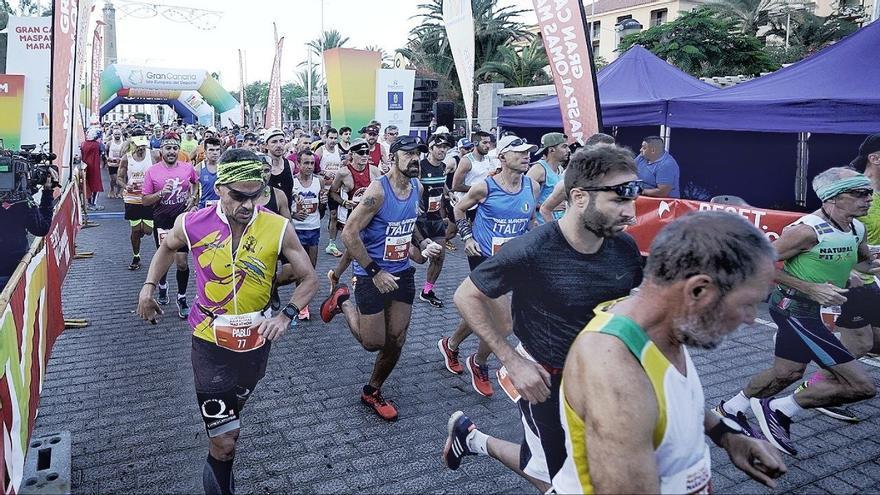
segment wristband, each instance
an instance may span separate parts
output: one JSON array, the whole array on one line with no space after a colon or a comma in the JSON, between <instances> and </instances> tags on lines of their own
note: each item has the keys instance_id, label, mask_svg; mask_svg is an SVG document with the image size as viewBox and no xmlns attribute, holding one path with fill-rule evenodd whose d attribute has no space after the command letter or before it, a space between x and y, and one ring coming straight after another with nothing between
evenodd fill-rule
<instances>
[{"instance_id":1,"label":"wristband","mask_svg":"<svg viewBox=\"0 0 880 495\"><path fill-rule=\"evenodd\" d=\"M374 261L373 260L370 264L365 267L366 272L372 277L378 274L381 270L381 269L378 264Z\"/></svg>"},{"instance_id":2,"label":"wristband","mask_svg":"<svg viewBox=\"0 0 880 495\"><path fill-rule=\"evenodd\" d=\"M143 286L150 285L151 285L155 288L157 285L156 283L150 282L144 282Z\"/></svg>"},{"instance_id":3,"label":"wristband","mask_svg":"<svg viewBox=\"0 0 880 495\"><path fill-rule=\"evenodd\" d=\"M473 237L472 227L471 226L467 219L463 219L456 221L456 223L461 239L465 241Z\"/></svg>"},{"instance_id":4,"label":"wristband","mask_svg":"<svg viewBox=\"0 0 880 495\"><path fill-rule=\"evenodd\" d=\"M732 434L744 434L742 428L731 420L725 418L718 422L707 434L707 435L716 445L721 446L721 440L724 435L729 433Z\"/></svg>"}]
</instances>

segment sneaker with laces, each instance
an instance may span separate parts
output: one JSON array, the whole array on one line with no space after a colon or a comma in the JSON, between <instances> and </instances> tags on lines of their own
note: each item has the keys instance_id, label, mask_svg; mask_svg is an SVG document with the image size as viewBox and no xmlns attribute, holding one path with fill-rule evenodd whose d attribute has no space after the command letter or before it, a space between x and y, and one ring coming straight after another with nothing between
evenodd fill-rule
<instances>
[{"instance_id":1,"label":"sneaker with laces","mask_svg":"<svg viewBox=\"0 0 880 495\"><path fill-rule=\"evenodd\" d=\"M769 405L773 398L765 398L761 399L752 397L750 400L750 406L758 421L761 430L766 439L775 447L781 451L793 456L797 456L797 451L794 447L790 439L790 431L791 419L784 414L776 410L771 409Z\"/></svg>"},{"instance_id":2,"label":"sneaker with laces","mask_svg":"<svg viewBox=\"0 0 880 495\"><path fill-rule=\"evenodd\" d=\"M334 241L330 241L327 246L325 250L325 253L331 255L335 257L340 257L343 255L342 254L338 249Z\"/></svg>"},{"instance_id":3,"label":"sneaker with laces","mask_svg":"<svg viewBox=\"0 0 880 495\"><path fill-rule=\"evenodd\" d=\"M741 427L746 435L753 438L763 439L760 429L754 429L750 424L744 413L740 411L735 416L724 409L725 401L722 400L719 405L712 409L712 411L718 418L726 418L735 422Z\"/></svg>"},{"instance_id":4,"label":"sneaker with laces","mask_svg":"<svg viewBox=\"0 0 880 495\"><path fill-rule=\"evenodd\" d=\"M471 376L471 382L472 386L476 392L486 397L491 397L494 392L489 377L489 369L488 364L482 365L478 365L475 361L475 353L467 358L466 362L467 366L466 366Z\"/></svg>"},{"instance_id":5,"label":"sneaker with laces","mask_svg":"<svg viewBox=\"0 0 880 495\"><path fill-rule=\"evenodd\" d=\"M330 284L330 290L331 294L335 290L336 286L339 282L339 277L334 273L336 272L332 269L328 271L327 276L328 279Z\"/></svg>"},{"instance_id":6,"label":"sneaker with laces","mask_svg":"<svg viewBox=\"0 0 880 495\"><path fill-rule=\"evenodd\" d=\"M446 250L451 251L455 251L456 249L456 247L451 240L447 240L445 243L445 246Z\"/></svg>"},{"instance_id":7,"label":"sneaker with laces","mask_svg":"<svg viewBox=\"0 0 880 495\"><path fill-rule=\"evenodd\" d=\"M334 316L342 312L341 304L350 297L350 292L348 288L345 284L339 284L326 300L325 299L321 305L320 310L321 317L324 322L328 323L332 320Z\"/></svg>"},{"instance_id":8,"label":"sneaker with laces","mask_svg":"<svg viewBox=\"0 0 880 495\"><path fill-rule=\"evenodd\" d=\"M419 296L420 301L421 300L429 303L433 306L437 308L443 308L443 302L435 294L433 290L432 290L428 292L422 291Z\"/></svg>"},{"instance_id":9,"label":"sneaker with laces","mask_svg":"<svg viewBox=\"0 0 880 495\"><path fill-rule=\"evenodd\" d=\"M134 271L140 269L140 257L138 254L137 256L133 256L133 257L132 261L128 267L128 270Z\"/></svg>"},{"instance_id":10,"label":"sneaker with laces","mask_svg":"<svg viewBox=\"0 0 880 495\"><path fill-rule=\"evenodd\" d=\"M817 407L812 409L831 418L850 423L857 423L862 420L853 412L848 408L841 406L826 406L824 407ZM804 381L796 388L794 393L796 394L806 389L809 385L809 381Z\"/></svg>"},{"instance_id":11,"label":"sneaker with laces","mask_svg":"<svg viewBox=\"0 0 880 495\"><path fill-rule=\"evenodd\" d=\"M456 411L450 417L448 421L448 436L443 449L443 460L447 467L452 470L457 470L461 463L463 457L469 455L477 455L467 446L467 438L476 428L475 424L461 411Z\"/></svg>"},{"instance_id":12,"label":"sneaker with laces","mask_svg":"<svg viewBox=\"0 0 880 495\"><path fill-rule=\"evenodd\" d=\"M302 321L309 321L310 319L310 314L309 309L307 306L304 308L299 312L298 319Z\"/></svg>"},{"instance_id":13,"label":"sneaker with laces","mask_svg":"<svg viewBox=\"0 0 880 495\"><path fill-rule=\"evenodd\" d=\"M438 341L437 345L443 357L446 369L452 373L457 374L462 374L464 370L459 360L459 349L453 350L448 346L449 338L447 337L443 337Z\"/></svg>"},{"instance_id":14,"label":"sneaker with laces","mask_svg":"<svg viewBox=\"0 0 880 495\"><path fill-rule=\"evenodd\" d=\"M178 314L181 319L187 319L190 313L190 309L187 304L186 297L178 297L177 300Z\"/></svg>"},{"instance_id":15,"label":"sneaker with laces","mask_svg":"<svg viewBox=\"0 0 880 495\"><path fill-rule=\"evenodd\" d=\"M169 302L167 291L167 285L165 288L161 287L158 288L158 295L157 300L158 304L163 305L167 305Z\"/></svg>"},{"instance_id":16,"label":"sneaker with laces","mask_svg":"<svg viewBox=\"0 0 880 495\"><path fill-rule=\"evenodd\" d=\"M395 421L398 417L398 413L392 401L386 400L382 395L380 389L373 389L368 385L363 388L361 399L364 404L372 408L378 416L387 421Z\"/></svg>"}]
</instances>

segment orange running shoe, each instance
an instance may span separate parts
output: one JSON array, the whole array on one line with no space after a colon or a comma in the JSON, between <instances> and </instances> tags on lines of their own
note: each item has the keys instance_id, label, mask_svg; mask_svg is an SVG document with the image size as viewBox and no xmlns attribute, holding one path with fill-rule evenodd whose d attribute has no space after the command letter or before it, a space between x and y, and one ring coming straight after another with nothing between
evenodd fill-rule
<instances>
[{"instance_id":1,"label":"orange running shoe","mask_svg":"<svg viewBox=\"0 0 880 495\"><path fill-rule=\"evenodd\" d=\"M475 353L466 359L467 368L471 376L471 380L472 386L476 392L486 397L491 397L494 392L489 377L489 370L488 365L478 365L475 361Z\"/></svg>"},{"instance_id":2,"label":"orange running shoe","mask_svg":"<svg viewBox=\"0 0 880 495\"><path fill-rule=\"evenodd\" d=\"M348 288L345 284L339 284L326 300L321 305L320 310L321 318L325 323L329 323L335 315L342 312L341 304L350 297L350 292Z\"/></svg>"},{"instance_id":3,"label":"orange running shoe","mask_svg":"<svg viewBox=\"0 0 880 495\"><path fill-rule=\"evenodd\" d=\"M374 389L370 392L371 387L368 385L363 388L361 399L364 404L372 408L378 416L387 421L395 421L398 417L398 413L392 402L385 399L381 394L380 389Z\"/></svg>"},{"instance_id":4,"label":"orange running shoe","mask_svg":"<svg viewBox=\"0 0 880 495\"><path fill-rule=\"evenodd\" d=\"M437 345L444 359L444 363L447 370L455 374L462 374L464 370L459 360L459 350L453 350L448 346L449 338L447 337L443 337L438 341Z\"/></svg>"}]
</instances>

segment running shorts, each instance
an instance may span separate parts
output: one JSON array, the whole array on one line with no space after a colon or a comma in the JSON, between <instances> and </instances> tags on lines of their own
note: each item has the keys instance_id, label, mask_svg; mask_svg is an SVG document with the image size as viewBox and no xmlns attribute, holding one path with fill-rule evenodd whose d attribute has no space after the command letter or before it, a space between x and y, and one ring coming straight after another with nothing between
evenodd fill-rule
<instances>
[{"instance_id":1,"label":"running shorts","mask_svg":"<svg viewBox=\"0 0 880 495\"><path fill-rule=\"evenodd\" d=\"M153 208L142 204L134 204L124 203L124 218L129 221L144 220L153 220Z\"/></svg>"},{"instance_id":2,"label":"running shorts","mask_svg":"<svg viewBox=\"0 0 880 495\"><path fill-rule=\"evenodd\" d=\"M874 326L880 326L880 286L875 282L860 287L850 288L846 294L847 302L841 306L841 314L835 322L836 327L855 329L869 325Z\"/></svg>"},{"instance_id":3,"label":"running shorts","mask_svg":"<svg viewBox=\"0 0 880 495\"><path fill-rule=\"evenodd\" d=\"M467 256L468 262L471 271L474 271L481 264L488 259L486 256Z\"/></svg>"},{"instance_id":4,"label":"running shorts","mask_svg":"<svg viewBox=\"0 0 880 495\"><path fill-rule=\"evenodd\" d=\"M441 219L428 219L424 216L419 216L416 223L416 226L419 230L424 238L436 239L439 238L445 238L446 227L445 222Z\"/></svg>"},{"instance_id":5,"label":"running shorts","mask_svg":"<svg viewBox=\"0 0 880 495\"><path fill-rule=\"evenodd\" d=\"M327 204L327 209L332 213L336 213L337 209L340 205L333 198L328 195Z\"/></svg>"},{"instance_id":6,"label":"running shorts","mask_svg":"<svg viewBox=\"0 0 880 495\"><path fill-rule=\"evenodd\" d=\"M792 313L775 305L770 305L769 310L771 317L778 327L775 345L775 356L795 362L805 364L813 361L822 368L828 368L849 362L855 359L834 334L829 330L820 317L818 306L814 315L805 315Z\"/></svg>"},{"instance_id":7,"label":"running shorts","mask_svg":"<svg viewBox=\"0 0 880 495\"><path fill-rule=\"evenodd\" d=\"M112 166L108 165L108 171L109 175L117 175L119 166Z\"/></svg>"},{"instance_id":8,"label":"running shorts","mask_svg":"<svg viewBox=\"0 0 880 495\"><path fill-rule=\"evenodd\" d=\"M225 349L215 344L193 336L191 356L197 401L208 436L212 438L240 428L240 413L246 401L265 374L271 342L267 342L259 348L252 351L241 353Z\"/></svg>"},{"instance_id":9,"label":"running shorts","mask_svg":"<svg viewBox=\"0 0 880 495\"><path fill-rule=\"evenodd\" d=\"M562 467L566 458L565 433L560 421L559 404L560 386L562 378L562 373L551 374L550 396L546 401L533 404L523 399L518 402L524 434L520 449L520 469L529 476L543 481L549 484L554 476Z\"/></svg>"},{"instance_id":10,"label":"running shorts","mask_svg":"<svg viewBox=\"0 0 880 495\"><path fill-rule=\"evenodd\" d=\"M410 267L400 272L392 274L400 279L395 282L399 285L396 290L383 294L377 289L370 276L358 276L357 283L355 287L355 297L358 310L362 315L370 315L380 313L393 301L402 302L409 305L413 305L415 290L414 275L415 267Z\"/></svg>"},{"instance_id":11,"label":"running shorts","mask_svg":"<svg viewBox=\"0 0 880 495\"><path fill-rule=\"evenodd\" d=\"M303 247L311 247L319 245L320 235L320 229L315 229L311 230L296 230L297 238L298 236L300 242Z\"/></svg>"}]
</instances>

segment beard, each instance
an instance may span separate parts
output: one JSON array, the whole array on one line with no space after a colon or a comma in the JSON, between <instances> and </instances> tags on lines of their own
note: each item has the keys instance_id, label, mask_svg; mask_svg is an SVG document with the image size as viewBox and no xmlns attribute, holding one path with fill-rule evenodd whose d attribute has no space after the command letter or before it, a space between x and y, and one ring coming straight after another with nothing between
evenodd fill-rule
<instances>
[{"instance_id":1,"label":"beard","mask_svg":"<svg viewBox=\"0 0 880 495\"><path fill-rule=\"evenodd\" d=\"M720 322L721 318L718 311L713 311L702 314L696 314L678 319L674 323L680 335L681 340L684 345L691 347L710 350L718 347L724 340L725 333L720 332Z\"/></svg>"},{"instance_id":2,"label":"beard","mask_svg":"<svg viewBox=\"0 0 880 495\"><path fill-rule=\"evenodd\" d=\"M595 197L592 193L586 209L582 213L580 217L581 224L584 228L598 237L603 238L613 237L623 231L622 225L628 225L629 223L624 224L608 215L595 208Z\"/></svg>"},{"instance_id":3,"label":"beard","mask_svg":"<svg viewBox=\"0 0 880 495\"><path fill-rule=\"evenodd\" d=\"M403 170L404 175L408 178L416 178L420 176L420 166L419 161L415 160L411 160L407 165L404 171Z\"/></svg>"}]
</instances>

